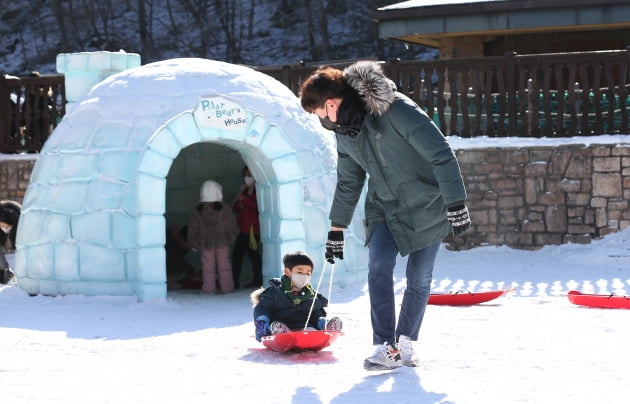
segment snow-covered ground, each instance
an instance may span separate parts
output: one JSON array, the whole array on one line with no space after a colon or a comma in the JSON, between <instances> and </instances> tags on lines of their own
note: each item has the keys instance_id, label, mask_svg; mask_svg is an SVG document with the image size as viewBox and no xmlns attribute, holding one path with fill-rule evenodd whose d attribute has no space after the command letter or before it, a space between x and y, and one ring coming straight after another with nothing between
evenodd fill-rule
<instances>
[{"instance_id":1,"label":"snow-covered ground","mask_svg":"<svg viewBox=\"0 0 630 404\"><path fill-rule=\"evenodd\" d=\"M345 334L332 346L318 353L282 354L265 350L253 337L252 312L247 289L229 295L205 296L193 291L171 292L167 301L138 302L132 297L30 297L13 285L0 287L0 397L4 403L174 403L244 402L265 403L453 403L461 404L526 403L622 403L630 398L630 383L628 378L630 310L592 309L574 306L565 297L571 288L588 292L630 294L630 229L586 245L549 246L537 251L512 250L506 247L484 247L462 252L440 251L434 278L434 291L469 289L475 291L515 286L517 292L484 304L468 307L429 306L417 348L423 361L419 368L403 368L390 372L372 373L362 370L362 359L372 350L367 291L364 283L355 288L332 288L330 314L343 317ZM403 258L397 268L397 292L404 290Z\"/></svg>"}]
</instances>

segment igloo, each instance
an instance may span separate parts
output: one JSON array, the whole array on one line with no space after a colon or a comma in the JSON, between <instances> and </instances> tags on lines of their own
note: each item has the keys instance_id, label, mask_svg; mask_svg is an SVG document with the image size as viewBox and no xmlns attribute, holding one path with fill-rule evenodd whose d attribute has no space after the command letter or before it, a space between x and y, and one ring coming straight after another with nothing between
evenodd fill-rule
<instances>
[{"instance_id":1,"label":"igloo","mask_svg":"<svg viewBox=\"0 0 630 404\"><path fill-rule=\"evenodd\" d=\"M135 67L113 74L124 55L99 52L57 55L58 70L66 74L69 100L74 102L41 151L25 194L17 239L15 269L18 286L30 294L61 295L69 294L135 296L140 300L167 298L165 243L167 225L171 223L184 224L198 199L200 184L208 178L223 184L226 203L230 203L240 184L242 167L247 164L257 182L263 249L263 274L265 279L282 274L282 256L289 251L300 250L308 252L315 259L316 271L323 267L324 246L329 225L328 214L335 185L336 153L333 134L321 128L317 119L303 111L296 96L280 82L250 68L211 60L187 58L168 60ZM364 278L367 260L360 205L347 235L345 259L336 261L335 282L342 285Z\"/></svg>"}]
</instances>

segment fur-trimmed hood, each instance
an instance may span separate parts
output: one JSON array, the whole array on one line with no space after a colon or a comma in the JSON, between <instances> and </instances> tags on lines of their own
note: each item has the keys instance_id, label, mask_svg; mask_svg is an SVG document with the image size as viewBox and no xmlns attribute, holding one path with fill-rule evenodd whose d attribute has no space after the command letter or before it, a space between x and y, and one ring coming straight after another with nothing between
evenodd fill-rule
<instances>
[{"instance_id":1,"label":"fur-trimmed hood","mask_svg":"<svg viewBox=\"0 0 630 404\"><path fill-rule=\"evenodd\" d=\"M253 306L255 306L260 302L260 298L262 294L266 289L265 285L253 291L250 295L250 299ZM280 278L272 278L268 280L268 282L270 286L268 287L277 287L277 288L281 287L281 283Z\"/></svg>"},{"instance_id":2,"label":"fur-trimmed hood","mask_svg":"<svg viewBox=\"0 0 630 404\"><path fill-rule=\"evenodd\" d=\"M345 69L343 73L346 80L351 87L355 89L363 101L369 113L379 116L386 112L395 99L396 86L394 82L385 76L380 65L372 61L358 61Z\"/></svg>"},{"instance_id":3,"label":"fur-trimmed hood","mask_svg":"<svg viewBox=\"0 0 630 404\"><path fill-rule=\"evenodd\" d=\"M260 302L260 297L263 292L264 292L265 288L266 287L261 287L251 292L250 297L251 302L254 307Z\"/></svg>"}]
</instances>

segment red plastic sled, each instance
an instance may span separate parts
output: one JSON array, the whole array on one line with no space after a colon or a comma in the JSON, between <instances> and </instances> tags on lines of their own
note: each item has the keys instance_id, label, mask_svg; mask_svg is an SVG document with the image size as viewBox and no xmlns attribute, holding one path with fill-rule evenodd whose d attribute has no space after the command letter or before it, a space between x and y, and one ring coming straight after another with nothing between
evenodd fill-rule
<instances>
[{"instance_id":1,"label":"red plastic sled","mask_svg":"<svg viewBox=\"0 0 630 404\"><path fill-rule=\"evenodd\" d=\"M570 302L576 305L598 308L630 309L630 296L611 295L593 294L587 294L574 290L569 291L567 296Z\"/></svg>"},{"instance_id":2,"label":"red plastic sled","mask_svg":"<svg viewBox=\"0 0 630 404\"><path fill-rule=\"evenodd\" d=\"M338 336L343 335L341 331L314 331L297 331L285 333L262 337L262 342L265 347L276 352L299 351L318 351L330 345L336 340Z\"/></svg>"},{"instance_id":3,"label":"red plastic sled","mask_svg":"<svg viewBox=\"0 0 630 404\"><path fill-rule=\"evenodd\" d=\"M511 288L508 289L480 292L459 291L454 293L450 293L430 294L428 304L437 305L464 306L474 305L495 299L514 290Z\"/></svg>"}]
</instances>

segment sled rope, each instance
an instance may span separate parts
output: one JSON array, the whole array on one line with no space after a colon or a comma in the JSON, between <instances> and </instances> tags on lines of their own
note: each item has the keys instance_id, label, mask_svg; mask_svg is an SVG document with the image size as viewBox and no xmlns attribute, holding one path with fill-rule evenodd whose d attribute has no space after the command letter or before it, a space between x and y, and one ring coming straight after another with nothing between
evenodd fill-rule
<instances>
[{"instance_id":1,"label":"sled rope","mask_svg":"<svg viewBox=\"0 0 630 404\"><path fill-rule=\"evenodd\" d=\"M318 282L315 291L315 295L313 298L306 321L304 328L304 331L306 331L313 311L316 298L319 292L320 287L323 279L324 273L326 269L327 260L324 260L324 262ZM329 307L331 302L330 297L332 293L332 283L334 272L335 267L334 263L331 263L331 272L329 285L328 298Z\"/></svg>"}]
</instances>

